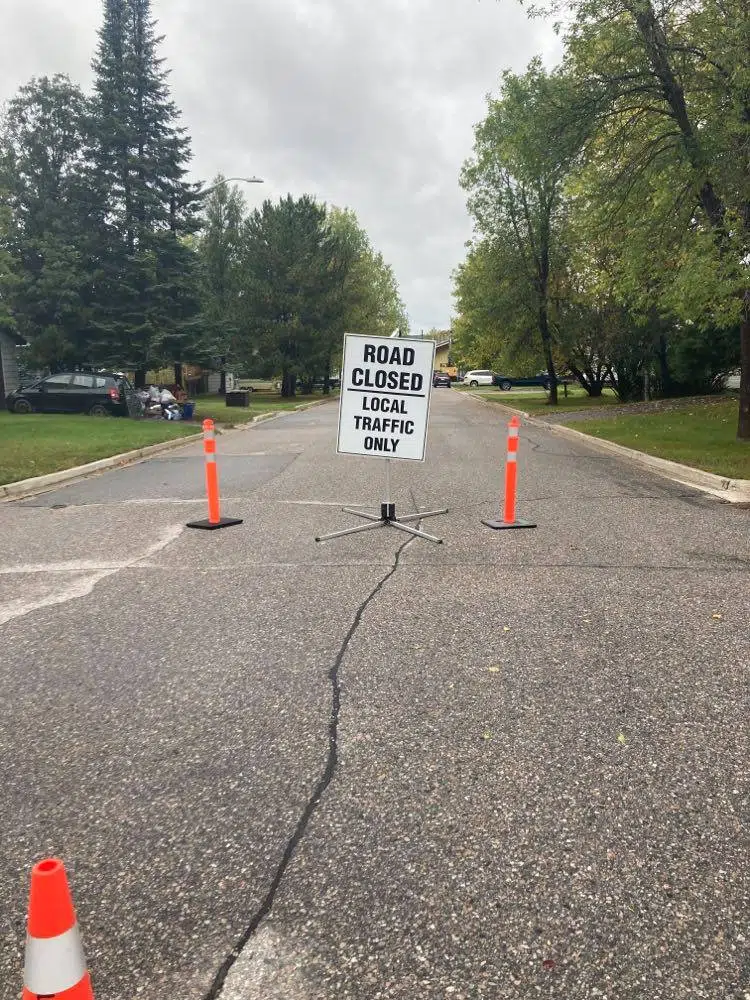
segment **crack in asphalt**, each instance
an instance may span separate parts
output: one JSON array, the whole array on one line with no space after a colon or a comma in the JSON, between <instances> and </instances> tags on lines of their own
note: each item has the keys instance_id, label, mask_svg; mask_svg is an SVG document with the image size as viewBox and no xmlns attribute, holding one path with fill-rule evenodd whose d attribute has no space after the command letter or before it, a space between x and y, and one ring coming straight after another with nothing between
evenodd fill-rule
<instances>
[{"instance_id":1,"label":"crack in asphalt","mask_svg":"<svg viewBox=\"0 0 750 1000\"><path fill-rule=\"evenodd\" d=\"M203 1000L217 1000L220 996L230 971L244 949L264 920L270 913L288 867L307 830L308 824L335 775L338 761L338 734L341 694L340 669L351 642L357 631L367 608L399 568L401 554L415 540L411 537L401 544L389 569L372 589L358 608L328 674L332 692L332 704L329 725L329 747L325 767L291 837L288 841L267 893L252 917L245 931L220 966L208 991ZM416 510L418 509L411 490L411 498Z\"/></svg>"}]
</instances>

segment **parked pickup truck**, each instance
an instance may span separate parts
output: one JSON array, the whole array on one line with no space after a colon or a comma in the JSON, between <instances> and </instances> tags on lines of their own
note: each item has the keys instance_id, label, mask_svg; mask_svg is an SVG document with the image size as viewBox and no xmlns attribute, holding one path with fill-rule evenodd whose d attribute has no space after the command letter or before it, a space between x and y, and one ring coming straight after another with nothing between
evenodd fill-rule
<instances>
[{"instance_id":1,"label":"parked pickup truck","mask_svg":"<svg viewBox=\"0 0 750 1000\"><path fill-rule=\"evenodd\" d=\"M545 371L537 373L535 376L523 377L507 376L503 375L498 377L495 384L499 385L501 389L508 391L517 387L543 387L547 392L551 387L551 376ZM563 385L569 382L569 380L558 376L556 379L558 385Z\"/></svg>"}]
</instances>

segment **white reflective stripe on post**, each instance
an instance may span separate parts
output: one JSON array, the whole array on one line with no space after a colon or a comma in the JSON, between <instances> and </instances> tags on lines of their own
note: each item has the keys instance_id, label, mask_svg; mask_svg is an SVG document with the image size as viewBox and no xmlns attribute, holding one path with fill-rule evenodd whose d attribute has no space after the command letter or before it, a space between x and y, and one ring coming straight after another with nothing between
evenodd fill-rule
<instances>
[{"instance_id":1,"label":"white reflective stripe on post","mask_svg":"<svg viewBox=\"0 0 750 1000\"><path fill-rule=\"evenodd\" d=\"M205 458L207 463L216 463L216 452L210 452L205 454Z\"/></svg>"},{"instance_id":2,"label":"white reflective stripe on post","mask_svg":"<svg viewBox=\"0 0 750 1000\"><path fill-rule=\"evenodd\" d=\"M509 437L514 438L519 436L519 428L514 426L509 426Z\"/></svg>"},{"instance_id":3,"label":"white reflective stripe on post","mask_svg":"<svg viewBox=\"0 0 750 1000\"><path fill-rule=\"evenodd\" d=\"M76 924L71 930L52 938L37 938L27 935L24 972L24 984L30 993L45 996L53 995L66 991L79 983L86 973L86 964L78 928Z\"/></svg>"},{"instance_id":4,"label":"white reflective stripe on post","mask_svg":"<svg viewBox=\"0 0 750 1000\"><path fill-rule=\"evenodd\" d=\"M215 439L215 430L212 429L204 431L204 440L211 440Z\"/></svg>"},{"instance_id":5,"label":"white reflective stripe on post","mask_svg":"<svg viewBox=\"0 0 750 1000\"><path fill-rule=\"evenodd\" d=\"M510 462L516 462L517 460L517 453L512 451L508 451L507 456L507 461Z\"/></svg>"}]
</instances>

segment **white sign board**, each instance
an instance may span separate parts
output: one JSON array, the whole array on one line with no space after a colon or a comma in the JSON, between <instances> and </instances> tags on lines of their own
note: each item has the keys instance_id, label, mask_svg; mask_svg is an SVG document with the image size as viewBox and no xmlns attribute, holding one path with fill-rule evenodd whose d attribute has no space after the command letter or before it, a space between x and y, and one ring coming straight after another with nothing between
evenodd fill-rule
<instances>
[{"instance_id":1,"label":"white sign board","mask_svg":"<svg viewBox=\"0 0 750 1000\"><path fill-rule=\"evenodd\" d=\"M372 337L346 334L341 382L337 453L422 461L425 455L430 396L435 355L435 341L403 338Z\"/></svg>"}]
</instances>

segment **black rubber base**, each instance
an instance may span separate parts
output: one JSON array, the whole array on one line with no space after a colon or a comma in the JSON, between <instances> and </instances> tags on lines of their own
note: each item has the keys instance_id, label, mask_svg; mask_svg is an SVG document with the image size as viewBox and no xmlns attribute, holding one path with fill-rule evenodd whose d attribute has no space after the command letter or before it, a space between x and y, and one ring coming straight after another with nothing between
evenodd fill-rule
<instances>
[{"instance_id":1,"label":"black rubber base","mask_svg":"<svg viewBox=\"0 0 750 1000\"><path fill-rule=\"evenodd\" d=\"M219 522L213 523L208 520L204 520L187 523L187 527L196 529L207 530L215 530L226 527L242 524L243 519L227 518L221 518Z\"/></svg>"},{"instance_id":2,"label":"black rubber base","mask_svg":"<svg viewBox=\"0 0 750 1000\"><path fill-rule=\"evenodd\" d=\"M482 520L482 524L496 530L524 528L534 528L538 526L534 523L522 519L518 519L511 523L507 523L503 521L489 520Z\"/></svg>"}]
</instances>

